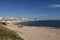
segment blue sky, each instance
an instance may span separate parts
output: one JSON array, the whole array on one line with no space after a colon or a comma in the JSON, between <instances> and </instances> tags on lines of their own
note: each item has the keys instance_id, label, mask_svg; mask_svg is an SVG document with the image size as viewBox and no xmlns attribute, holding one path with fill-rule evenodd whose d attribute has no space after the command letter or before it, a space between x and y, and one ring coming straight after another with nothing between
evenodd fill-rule
<instances>
[{"instance_id":1,"label":"blue sky","mask_svg":"<svg viewBox=\"0 0 60 40\"><path fill-rule=\"evenodd\" d=\"M50 19L60 19L60 0L0 0L0 16L12 16L19 17L23 17L26 18L24 17L29 18L37 18Z\"/></svg>"}]
</instances>

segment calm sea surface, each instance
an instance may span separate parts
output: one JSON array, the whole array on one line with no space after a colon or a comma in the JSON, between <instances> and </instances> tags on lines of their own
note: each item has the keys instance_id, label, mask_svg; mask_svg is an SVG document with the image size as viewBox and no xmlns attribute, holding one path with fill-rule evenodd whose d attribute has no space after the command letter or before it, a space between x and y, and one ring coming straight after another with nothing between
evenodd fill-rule
<instances>
[{"instance_id":1,"label":"calm sea surface","mask_svg":"<svg viewBox=\"0 0 60 40\"><path fill-rule=\"evenodd\" d=\"M54 21L50 20L51 21L48 20L46 21L37 21L25 22L18 23L19 25L30 26L39 26L37 27L41 26L45 26L52 27L60 28L60 20L52 20Z\"/></svg>"}]
</instances>

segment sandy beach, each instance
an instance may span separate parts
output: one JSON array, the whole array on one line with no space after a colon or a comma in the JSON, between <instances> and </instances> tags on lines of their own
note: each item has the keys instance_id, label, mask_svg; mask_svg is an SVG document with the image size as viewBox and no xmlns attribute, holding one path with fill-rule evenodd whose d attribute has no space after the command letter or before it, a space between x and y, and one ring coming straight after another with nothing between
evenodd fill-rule
<instances>
[{"instance_id":1,"label":"sandy beach","mask_svg":"<svg viewBox=\"0 0 60 40\"><path fill-rule=\"evenodd\" d=\"M7 28L16 32L17 32L17 34L21 36L24 40L60 40L60 29L49 28L45 27L37 27L31 26L33 27L29 26L23 26L22 28L17 26L18 25L7 25L9 26L4 26Z\"/></svg>"}]
</instances>

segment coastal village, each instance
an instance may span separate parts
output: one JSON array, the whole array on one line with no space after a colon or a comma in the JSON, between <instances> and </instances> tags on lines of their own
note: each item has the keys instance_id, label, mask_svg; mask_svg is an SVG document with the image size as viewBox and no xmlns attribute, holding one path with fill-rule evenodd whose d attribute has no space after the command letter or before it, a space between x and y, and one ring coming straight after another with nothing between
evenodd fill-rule
<instances>
[{"instance_id":1,"label":"coastal village","mask_svg":"<svg viewBox=\"0 0 60 40\"><path fill-rule=\"evenodd\" d=\"M26 18L22 18L10 17L0 17L0 22L20 22L27 21L31 21L31 20Z\"/></svg>"},{"instance_id":2,"label":"coastal village","mask_svg":"<svg viewBox=\"0 0 60 40\"><path fill-rule=\"evenodd\" d=\"M41 20L42 19L34 18L29 18L31 19L27 18L25 18L13 17L3 16L1 17L0 15L0 22L1 20L6 21L7 20L8 21L19 20L28 20L26 21L30 20L29 21L37 20Z\"/></svg>"}]
</instances>

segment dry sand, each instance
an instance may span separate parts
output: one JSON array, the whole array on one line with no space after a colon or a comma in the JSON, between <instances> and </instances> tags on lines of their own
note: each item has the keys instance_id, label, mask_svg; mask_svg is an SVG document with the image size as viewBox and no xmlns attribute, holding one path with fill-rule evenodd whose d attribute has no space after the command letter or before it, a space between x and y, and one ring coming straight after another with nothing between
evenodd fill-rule
<instances>
[{"instance_id":1,"label":"dry sand","mask_svg":"<svg viewBox=\"0 0 60 40\"><path fill-rule=\"evenodd\" d=\"M17 32L23 39L28 40L60 40L60 29L49 28L41 27L33 27L27 26L29 27L25 26L21 28L16 25L9 25L7 26L6 27Z\"/></svg>"}]
</instances>

